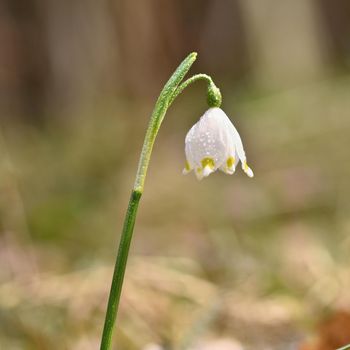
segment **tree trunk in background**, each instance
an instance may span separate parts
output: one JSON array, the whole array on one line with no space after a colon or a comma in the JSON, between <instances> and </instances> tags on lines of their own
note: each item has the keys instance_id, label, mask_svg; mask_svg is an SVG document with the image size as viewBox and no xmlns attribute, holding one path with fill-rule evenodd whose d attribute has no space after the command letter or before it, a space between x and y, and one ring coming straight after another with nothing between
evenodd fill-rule
<instances>
[{"instance_id":1,"label":"tree trunk in background","mask_svg":"<svg viewBox=\"0 0 350 350\"><path fill-rule=\"evenodd\" d=\"M204 71L208 72L218 79L222 78L231 83L238 83L244 78L248 77L251 70L251 63L249 59L249 49L247 45L246 27L243 21L241 4L239 0L218 0L210 2L210 6L207 12L206 21L201 34L199 51L201 54L201 59L199 63Z\"/></svg>"},{"instance_id":2,"label":"tree trunk in background","mask_svg":"<svg viewBox=\"0 0 350 350\"><path fill-rule=\"evenodd\" d=\"M115 3L115 8L118 42L120 48L122 65L121 75L127 92L134 95L148 96L156 93L172 71L188 52L196 50L199 36L204 17L199 15L205 13L208 1L187 1L151 0L147 1L129 0L120 0Z\"/></svg>"},{"instance_id":3,"label":"tree trunk in background","mask_svg":"<svg viewBox=\"0 0 350 350\"><path fill-rule=\"evenodd\" d=\"M46 43L47 45L44 21L44 15L41 10L41 8L36 1L30 0L23 1L19 0L6 0L0 3L0 43L1 47L0 54L0 111L3 118L5 117L9 118L15 115L22 115L33 120L42 117L46 100L46 93L48 86L48 70L49 64Z\"/></svg>"},{"instance_id":4,"label":"tree trunk in background","mask_svg":"<svg viewBox=\"0 0 350 350\"><path fill-rule=\"evenodd\" d=\"M192 72L203 71L213 75L218 83L226 82L233 84L252 77L261 88L277 89L305 82L325 72L324 62L341 63L343 67L349 67L350 4L348 0L263 0L149 0L145 1L131 0L3 0L0 4L0 116L23 114L28 119L36 120L46 115L72 115L77 110L88 110L97 102L103 104L105 100L114 100L117 95L125 94L138 97L154 97L179 61L190 51L199 51L200 57Z\"/></svg>"},{"instance_id":5,"label":"tree trunk in background","mask_svg":"<svg viewBox=\"0 0 350 350\"><path fill-rule=\"evenodd\" d=\"M96 101L108 97L113 91L114 95L118 88L118 75L120 68L119 62L117 41L114 29L114 17L110 10L109 0L87 0L81 1L59 0L46 0L44 4L47 19L46 26L48 41L48 49L51 67L50 106L59 115L83 107L88 110Z\"/></svg>"},{"instance_id":6,"label":"tree trunk in background","mask_svg":"<svg viewBox=\"0 0 350 350\"><path fill-rule=\"evenodd\" d=\"M143 95L154 94L161 84L169 75L172 70L185 55L192 51L199 51L200 59L196 64L199 70L234 80L243 76L247 73L249 65L244 30L239 1L225 0L206 1L200 0L193 1L183 0L174 1L166 0L153 0L145 2L140 2L136 0L120 0L115 6L117 29L123 69L121 73L127 90L133 94Z\"/></svg>"},{"instance_id":7,"label":"tree trunk in background","mask_svg":"<svg viewBox=\"0 0 350 350\"><path fill-rule=\"evenodd\" d=\"M273 0L258 1L254 0L241 0L245 21L249 35L249 44L254 71L254 75L257 85L269 89L278 89L302 83L319 76L323 69L323 53L321 44L322 34L315 0L291 0L287 1Z\"/></svg>"},{"instance_id":8,"label":"tree trunk in background","mask_svg":"<svg viewBox=\"0 0 350 350\"><path fill-rule=\"evenodd\" d=\"M327 47L327 55L330 63L338 65L342 68L350 68L350 0L337 0L335 5L335 0L319 0L322 15L325 28L325 33L324 42Z\"/></svg>"}]
</instances>

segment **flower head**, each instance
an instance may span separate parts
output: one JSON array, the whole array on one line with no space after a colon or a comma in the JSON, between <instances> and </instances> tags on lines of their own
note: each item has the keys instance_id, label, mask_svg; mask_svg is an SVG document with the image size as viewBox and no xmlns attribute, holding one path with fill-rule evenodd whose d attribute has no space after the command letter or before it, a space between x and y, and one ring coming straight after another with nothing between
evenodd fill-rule
<instances>
[{"instance_id":1,"label":"flower head","mask_svg":"<svg viewBox=\"0 0 350 350\"><path fill-rule=\"evenodd\" d=\"M186 165L182 173L186 174L193 170L199 180L210 175L213 172L219 169L227 174L234 174L237 163L240 161L244 172L250 177L254 176L253 172L247 164L246 158L241 139L238 132L228 117L220 108L215 107L207 110L197 123L190 129L186 136L185 143Z\"/></svg>"}]
</instances>

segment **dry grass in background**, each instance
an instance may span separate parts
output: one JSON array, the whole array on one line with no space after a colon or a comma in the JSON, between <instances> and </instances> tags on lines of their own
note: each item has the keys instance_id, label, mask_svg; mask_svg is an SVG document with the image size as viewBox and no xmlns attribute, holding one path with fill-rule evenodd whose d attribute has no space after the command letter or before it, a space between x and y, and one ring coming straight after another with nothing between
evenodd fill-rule
<instances>
[{"instance_id":1,"label":"dry grass in background","mask_svg":"<svg viewBox=\"0 0 350 350\"><path fill-rule=\"evenodd\" d=\"M350 342L348 329L325 325L331 335L319 339L315 330L319 321L331 316L346 318L350 307L349 218L348 154L349 142L350 79L345 77L316 83L264 96L243 95L230 98L230 92L224 92L224 107L244 135L248 156L256 174L253 182L238 171L233 177L216 174L198 184L194 177L180 175L184 160L183 141L187 128L200 116L204 94L194 92L175 104L165 122L156 146L136 227L131 260L127 271L116 340L121 349L156 349L158 344L167 349L279 349L296 348L324 350ZM150 113L150 107L122 102L118 108L108 104L72 121L49 126L43 130L8 124L2 129L1 200L1 225L4 233L1 238L0 307L0 349L97 349L99 341L117 241L143 135L146 119L137 119Z\"/></svg>"}]
</instances>

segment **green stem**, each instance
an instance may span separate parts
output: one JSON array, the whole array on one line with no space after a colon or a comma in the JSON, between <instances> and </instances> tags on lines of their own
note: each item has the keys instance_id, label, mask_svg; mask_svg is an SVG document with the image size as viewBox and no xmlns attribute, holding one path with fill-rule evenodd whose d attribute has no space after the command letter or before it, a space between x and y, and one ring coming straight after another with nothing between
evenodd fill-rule
<instances>
[{"instance_id":1,"label":"green stem","mask_svg":"<svg viewBox=\"0 0 350 350\"><path fill-rule=\"evenodd\" d=\"M117 258L113 275L110 293L108 303L100 350L105 350L110 349L113 331L117 313L123 283L127 260L135 222L137 210L142 193L137 191L133 190L130 198L122 232Z\"/></svg>"},{"instance_id":2,"label":"green stem","mask_svg":"<svg viewBox=\"0 0 350 350\"><path fill-rule=\"evenodd\" d=\"M176 90L171 98L170 103L171 103L175 100L177 96L181 94L185 88L197 81L202 80L206 81L208 89L207 94L207 101L209 106L212 107L220 107L222 100L221 94L219 89L216 86L211 77L205 74L197 74L188 79L182 83L181 84Z\"/></svg>"},{"instance_id":3,"label":"green stem","mask_svg":"<svg viewBox=\"0 0 350 350\"><path fill-rule=\"evenodd\" d=\"M182 83L181 84L176 90L171 99L171 103L172 102L176 99L176 97L182 93L184 89L195 82L199 80L203 80L207 81L208 85L211 84L213 84L212 78L209 76L205 74L197 74L188 79Z\"/></svg>"},{"instance_id":4,"label":"green stem","mask_svg":"<svg viewBox=\"0 0 350 350\"><path fill-rule=\"evenodd\" d=\"M138 168L134 185L126 214L114 270L107 308L101 343L100 350L107 350L111 349L112 336L114 331L126 266L131 241L139 202L143 192L145 179L154 142L167 110L176 97L188 86L197 80L204 79L208 81L208 86L212 86L216 88L210 77L204 74L196 75L180 84L194 62L197 55L196 53L190 53L187 57L179 66L165 85L159 96L154 109L152 113L145 137L140 157ZM208 88L208 95L210 89Z\"/></svg>"},{"instance_id":5,"label":"green stem","mask_svg":"<svg viewBox=\"0 0 350 350\"><path fill-rule=\"evenodd\" d=\"M179 66L165 85L159 96L154 109L152 113L146 133L144 142L139 162L134 188L142 192L144 187L144 183L150 158L156 136L158 132L167 110L173 101L173 97L176 93L179 85L190 68L196 59L197 53L191 53Z\"/></svg>"}]
</instances>

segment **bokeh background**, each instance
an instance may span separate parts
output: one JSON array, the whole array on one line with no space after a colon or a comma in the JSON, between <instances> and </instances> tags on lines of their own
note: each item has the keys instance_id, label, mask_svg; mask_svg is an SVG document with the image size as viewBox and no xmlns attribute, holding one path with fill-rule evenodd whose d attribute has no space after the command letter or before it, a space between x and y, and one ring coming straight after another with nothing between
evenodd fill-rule
<instances>
[{"instance_id":1,"label":"bokeh background","mask_svg":"<svg viewBox=\"0 0 350 350\"><path fill-rule=\"evenodd\" d=\"M198 59L190 73L209 73L223 93L223 107L241 133L255 178L250 180L239 169L233 177L218 173L199 183L192 174L185 177L181 174L184 162L184 138L189 128L207 108L204 82L191 86L171 107L157 139L139 212L123 293L114 348L123 350L190 349L194 350L283 349L331 350L350 342L350 220L349 216L350 78L350 4L348 0L146 0L76 0L0 0L0 348L8 350L31 349L98 349L119 235L148 119L160 89L178 64L189 52L198 51Z\"/></svg>"}]
</instances>

